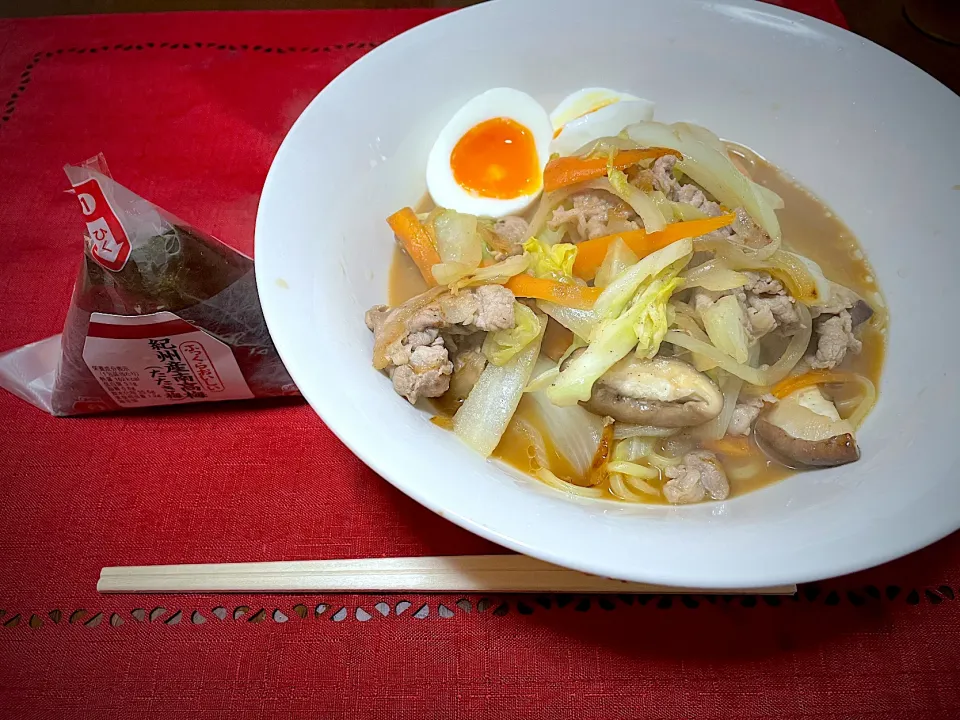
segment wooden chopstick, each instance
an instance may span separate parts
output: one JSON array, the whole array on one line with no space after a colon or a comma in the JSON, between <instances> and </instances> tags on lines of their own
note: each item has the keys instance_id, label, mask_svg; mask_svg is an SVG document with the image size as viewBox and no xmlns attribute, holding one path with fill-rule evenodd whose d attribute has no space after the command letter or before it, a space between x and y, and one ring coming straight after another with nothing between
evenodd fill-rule
<instances>
[{"instance_id":1,"label":"wooden chopstick","mask_svg":"<svg viewBox=\"0 0 960 720\"><path fill-rule=\"evenodd\" d=\"M524 555L489 555L368 559L359 559L108 567L102 569L97 589L101 593L187 593L210 592L245 593L324 592L419 592L442 593L484 592L518 593L537 592L636 593L689 593L716 592L726 594L795 594L796 586L714 590L668 587L603 578L549 564Z\"/></svg>"}]
</instances>

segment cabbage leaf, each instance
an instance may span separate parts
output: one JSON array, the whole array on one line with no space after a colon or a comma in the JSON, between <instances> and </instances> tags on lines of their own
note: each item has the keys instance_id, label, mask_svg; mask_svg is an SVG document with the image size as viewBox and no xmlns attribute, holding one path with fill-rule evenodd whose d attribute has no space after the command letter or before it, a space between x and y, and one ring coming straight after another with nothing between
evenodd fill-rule
<instances>
[{"instance_id":1,"label":"cabbage leaf","mask_svg":"<svg viewBox=\"0 0 960 720\"><path fill-rule=\"evenodd\" d=\"M536 313L525 304L514 301L515 326L511 328L488 333L483 344L483 353L492 364L499 366L504 365L539 335L541 322Z\"/></svg>"},{"instance_id":2,"label":"cabbage leaf","mask_svg":"<svg viewBox=\"0 0 960 720\"><path fill-rule=\"evenodd\" d=\"M732 295L725 295L701 311L704 328L713 345L722 352L730 356L738 363L746 363L749 355L750 341L746 328L747 324L747 319L743 309L736 297Z\"/></svg>"},{"instance_id":3,"label":"cabbage leaf","mask_svg":"<svg viewBox=\"0 0 960 720\"><path fill-rule=\"evenodd\" d=\"M550 279L563 282L573 282L573 267L577 253L576 245L567 243L546 244L534 236L524 241L523 248L529 260L528 272L537 277Z\"/></svg>"},{"instance_id":4,"label":"cabbage leaf","mask_svg":"<svg viewBox=\"0 0 960 720\"><path fill-rule=\"evenodd\" d=\"M562 406L572 405L590 398L594 383L611 367L636 347L643 357L651 357L655 355L669 327L667 304L672 293L680 285L678 264L672 264L655 277L643 283L628 306L616 317L601 322L585 351L569 363L558 375L546 392L552 403Z\"/></svg>"}]
</instances>

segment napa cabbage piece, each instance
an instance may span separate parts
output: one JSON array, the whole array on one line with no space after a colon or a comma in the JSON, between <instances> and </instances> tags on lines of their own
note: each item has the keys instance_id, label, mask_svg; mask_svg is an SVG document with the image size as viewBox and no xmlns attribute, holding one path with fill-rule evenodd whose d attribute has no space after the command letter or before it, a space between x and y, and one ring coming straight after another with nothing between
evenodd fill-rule
<instances>
[{"instance_id":1,"label":"napa cabbage piece","mask_svg":"<svg viewBox=\"0 0 960 720\"><path fill-rule=\"evenodd\" d=\"M652 359L658 352L661 344L669 328L668 302L672 294L681 284L681 280L676 277L677 269L665 272L664 276L652 282L643 292L640 297L640 301L645 303L645 308L638 318L634 330L638 340L635 353L638 358Z\"/></svg>"},{"instance_id":2,"label":"napa cabbage piece","mask_svg":"<svg viewBox=\"0 0 960 720\"><path fill-rule=\"evenodd\" d=\"M648 255L624 271L607 286L596 301L593 310L600 319L616 318L636 294L638 289L644 281L655 276L674 264L686 264L693 252L693 244L691 239L682 239Z\"/></svg>"},{"instance_id":3,"label":"napa cabbage piece","mask_svg":"<svg viewBox=\"0 0 960 720\"><path fill-rule=\"evenodd\" d=\"M779 245L782 233L775 212L776 205L782 206L782 201L771 191L758 190L759 186L740 172L730 159L719 138L705 128L685 123L666 124L655 122L642 122L627 127L625 131L630 139L646 147L662 147L676 150L683 155L683 159L678 161L676 167L728 208L743 207L752 219Z\"/></svg>"},{"instance_id":4,"label":"napa cabbage piece","mask_svg":"<svg viewBox=\"0 0 960 720\"><path fill-rule=\"evenodd\" d=\"M587 337L574 330L576 334L590 341L586 351L559 373L547 391L548 398L557 405L566 406L589 400L596 379L636 347L643 358L655 355L669 327L670 319L667 304L671 295L681 283L678 277L679 270L689 262L693 248L691 239L682 239L647 256L625 270L602 292L591 312L596 318Z\"/></svg>"},{"instance_id":5,"label":"napa cabbage piece","mask_svg":"<svg viewBox=\"0 0 960 720\"><path fill-rule=\"evenodd\" d=\"M576 259L577 251L576 245L568 243L547 244L537 238L531 237L524 242L523 248L529 259L528 272L536 277L552 279L563 282L573 282L573 266Z\"/></svg>"},{"instance_id":6,"label":"napa cabbage piece","mask_svg":"<svg viewBox=\"0 0 960 720\"><path fill-rule=\"evenodd\" d=\"M454 416L453 430L463 442L485 457L489 457L497 446L515 412L536 365L544 332L547 324L544 317L540 322L540 331L536 338L503 365L488 364L466 399Z\"/></svg>"},{"instance_id":7,"label":"napa cabbage piece","mask_svg":"<svg viewBox=\"0 0 960 720\"><path fill-rule=\"evenodd\" d=\"M749 357L750 339L746 331L747 319L742 306L735 296L727 295L720 298L702 311L701 316L705 332L714 346L722 352L730 356L738 363L746 363Z\"/></svg>"},{"instance_id":8,"label":"napa cabbage piece","mask_svg":"<svg viewBox=\"0 0 960 720\"><path fill-rule=\"evenodd\" d=\"M658 275L640 285L632 301L618 316L601 322L585 351L561 370L546 392L550 401L559 406L569 406L589 399L595 382L611 367L635 348L641 357L654 357L669 327L667 304L672 293L680 284L677 265L670 265Z\"/></svg>"},{"instance_id":9,"label":"napa cabbage piece","mask_svg":"<svg viewBox=\"0 0 960 720\"><path fill-rule=\"evenodd\" d=\"M527 396L535 406L543 428L558 452L563 455L580 478L586 479L589 474L604 431L604 419L589 412L579 406L559 407L550 402L543 391L528 391ZM552 364L541 359L537 366L540 375L550 371Z\"/></svg>"},{"instance_id":10,"label":"napa cabbage piece","mask_svg":"<svg viewBox=\"0 0 960 720\"><path fill-rule=\"evenodd\" d=\"M478 220L476 216L458 212L454 210L444 209L436 213L432 220L433 231L438 253L443 262L458 262L475 267L479 266L482 258L482 244L478 229Z\"/></svg>"},{"instance_id":11,"label":"napa cabbage piece","mask_svg":"<svg viewBox=\"0 0 960 720\"><path fill-rule=\"evenodd\" d=\"M515 301L514 306L515 326L510 328L488 333L483 344L482 351L489 361L495 365L500 366L504 365L541 334L541 322L536 313L526 305Z\"/></svg>"},{"instance_id":12,"label":"napa cabbage piece","mask_svg":"<svg viewBox=\"0 0 960 720\"><path fill-rule=\"evenodd\" d=\"M426 227L432 233L441 262L432 267L434 278L440 285L447 285L457 281L474 271L480 264L483 258L483 244L478 227L478 217L447 209L438 209L429 213Z\"/></svg>"},{"instance_id":13,"label":"napa cabbage piece","mask_svg":"<svg viewBox=\"0 0 960 720\"><path fill-rule=\"evenodd\" d=\"M625 270L639 261L638 257L626 244L622 239L617 238L609 247L602 263L597 272L594 282L595 287L606 287L615 279L622 274Z\"/></svg>"}]
</instances>

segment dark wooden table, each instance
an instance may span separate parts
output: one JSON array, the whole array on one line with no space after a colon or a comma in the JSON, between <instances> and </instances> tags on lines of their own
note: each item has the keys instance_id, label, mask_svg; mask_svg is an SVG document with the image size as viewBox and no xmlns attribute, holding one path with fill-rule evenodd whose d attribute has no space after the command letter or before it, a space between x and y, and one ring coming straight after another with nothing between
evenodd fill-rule
<instances>
[{"instance_id":1,"label":"dark wooden table","mask_svg":"<svg viewBox=\"0 0 960 720\"><path fill-rule=\"evenodd\" d=\"M15 17L72 14L190 10L379 8L402 7L461 7L477 3L483 0L31 0L25 3L14 0L0 0L0 17ZM918 30L904 14L904 0L836 0L846 17L853 31L891 50L924 69L956 92L960 92L960 46L942 42ZM960 0L925 0L931 3L960 4Z\"/></svg>"}]
</instances>

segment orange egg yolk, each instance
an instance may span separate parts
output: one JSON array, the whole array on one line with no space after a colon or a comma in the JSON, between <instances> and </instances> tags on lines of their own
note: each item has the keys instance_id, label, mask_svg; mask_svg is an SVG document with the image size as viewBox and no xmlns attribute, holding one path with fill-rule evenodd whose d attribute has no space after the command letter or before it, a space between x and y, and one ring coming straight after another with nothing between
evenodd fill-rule
<instances>
[{"instance_id":1,"label":"orange egg yolk","mask_svg":"<svg viewBox=\"0 0 960 720\"><path fill-rule=\"evenodd\" d=\"M533 135L526 127L508 118L499 117L484 121L470 129L456 144L451 154L450 164L454 179L461 187L482 197L501 199L509 199L534 193L539 190L542 182L540 163Z\"/></svg>"}]
</instances>

